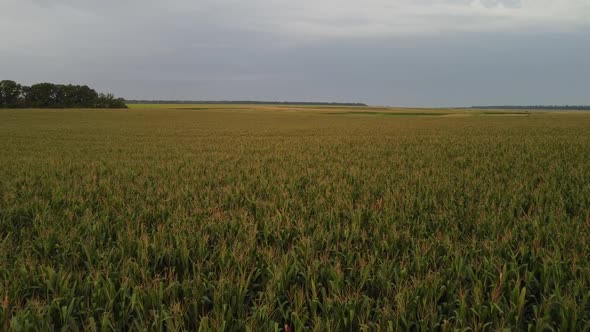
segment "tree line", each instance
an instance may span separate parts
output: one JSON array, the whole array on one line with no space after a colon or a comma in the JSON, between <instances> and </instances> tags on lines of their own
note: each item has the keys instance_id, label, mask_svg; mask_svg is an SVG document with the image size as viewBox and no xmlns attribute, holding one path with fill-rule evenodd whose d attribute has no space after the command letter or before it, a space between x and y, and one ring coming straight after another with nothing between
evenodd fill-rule
<instances>
[{"instance_id":1,"label":"tree line","mask_svg":"<svg viewBox=\"0 0 590 332\"><path fill-rule=\"evenodd\" d=\"M241 101L237 100L227 101L206 101L202 100L198 101L186 100L126 100L127 103L132 104L235 104L258 105L290 105L323 106L368 106L367 104L361 103L350 103L328 102L300 102L278 101L255 101L249 100Z\"/></svg>"},{"instance_id":2,"label":"tree line","mask_svg":"<svg viewBox=\"0 0 590 332\"><path fill-rule=\"evenodd\" d=\"M515 109L536 110L534 109L543 110L590 110L590 105L535 105L523 106L505 105L503 106L473 106L470 108L477 109Z\"/></svg>"},{"instance_id":3,"label":"tree line","mask_svg":"<svg viewBox=\"0 0 590 332\"><path fill-rule=\"evenodd\" d=\"M93 89L85 85L68 85L48 83L40 83L29 86L22 85L12 80L2 80L0 83L0 107L3 108L127 108L124 98L116 98L111 94L98 93Z\"/></svg>"}]
</instances>

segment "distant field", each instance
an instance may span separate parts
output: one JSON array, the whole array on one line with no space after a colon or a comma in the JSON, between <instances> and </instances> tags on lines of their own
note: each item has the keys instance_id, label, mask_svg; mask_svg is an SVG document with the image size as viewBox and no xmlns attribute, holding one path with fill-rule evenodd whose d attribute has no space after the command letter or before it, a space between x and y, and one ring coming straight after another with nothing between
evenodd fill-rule
<instances>
[{"instance_id":1,"label":"distant field","mask_svg":"<svg viewBox=\"0 0 590 332\"><path fill-rule=\"evenodd\" d=\"M492 330L577 331L590 328L590 112L561 113L513 111L249 105L157 105L132 105L128 110L0 110L0 330L86 330L317 331Z\"/></svg>"},{"instance_id":2,"label":"distant field","mask_svg":"<svg viewBox=\"0 0 590 332\"><path fill-rule=\"evenodd\" d=\"M322 105L272 105L232 104L129 104L129 108L145 110L151 109L186 110L249 110L258 112L263 111L297 111L298 113L317 112L341 114L364 115L412 115L416 116L433 115L493 115L512 114L523 115L533 113L544 113L551 114L553 111L526 110L484 109L483 110L473 109L437 108L428 109L424 108L381 107L338 106ZM559 111L559 113L572 113L572 111Z\"/></svg>"}]
</instances>

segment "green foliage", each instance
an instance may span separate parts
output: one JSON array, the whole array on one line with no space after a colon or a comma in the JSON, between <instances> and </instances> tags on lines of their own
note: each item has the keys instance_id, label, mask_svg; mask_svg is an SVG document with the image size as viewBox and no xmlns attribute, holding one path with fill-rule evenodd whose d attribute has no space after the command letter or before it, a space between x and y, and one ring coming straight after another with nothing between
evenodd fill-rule
<instances>
[{"instance_id":1,"label":"green foliage","mask_svg":"<svg viewBox=\"0 0 590 332\"><path fill-rule=\"evenodd\" d=\"M122 98L116 98L111 94L99 94L96 103L95 107L98 108L127 108L126 101Z\"/></svg>"},{"instance_id":2,"label":"green foliage","mask_svg":"<svg viewBox=\"0 0 590 332\"><path fill-rule=\"evenodd\" d=\"M17 83L13 81L9 80L0 81L0 106L7 107L19 107L19 100L23 91L23 87Z\"/></svg>"},{"instance_id":3,"label":"green foliage","mask_svg":"<svg viewBox=\"0 0 590 332\"><path fill-rule=\"evenodd\" d=\"M24 102L27 106L35 108L42 108L46 107L51 108L55 108L62 103L63 97L63 89L56 85L49 83L40 83L33 85L27 89L25 95Z\"/></svg>"},{"instance_id":4,"label":"green foliage","mask_svg":"<svg viewBox=\"0 0 590 332\"><path fill-rule=\"evenodd\" d=\"M7 110L0 112L0 265L0 330L155 330L248 331L336 331L473 330L580 331L590 327L590 114L531 114L525 117L427 116L390 117L331 115L329 110L255 109L217 109L206 110L138 109L128 111Z\"/></svg>"},{"instance_id":5,"label":"green foliage","mask_svg":"<svg viewBox=\"0 0 590 332\"><path fill-rule=\"evenodd\" d=\"M127 108L124 99L120 98L116 98L111 94L99 94L94 90L85 85L84 86L74 85L64 85L49 83L41 83L35 84L29 87L20 85L12 81L0 81L0 106L6 108Z\"/></svg>"}]
</instances>

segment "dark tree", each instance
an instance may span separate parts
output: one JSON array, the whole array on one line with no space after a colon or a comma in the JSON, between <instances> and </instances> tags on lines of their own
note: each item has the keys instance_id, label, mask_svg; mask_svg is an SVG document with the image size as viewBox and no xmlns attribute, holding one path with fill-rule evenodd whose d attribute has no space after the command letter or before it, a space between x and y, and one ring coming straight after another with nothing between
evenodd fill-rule
<instances>
[{"instance_id":1,"label":"dark tree","mask_svg":"<svg viewBox=\"0 0 590 332\"><path fill-rule=\"evenodd\" d=\"M59 106L58 99L61 93L55 84L49 83L39 83L31 86L25 96L25 103L28 107L39 108L55 108Z\"/></svg>"},{"instance_id":2,"label":"dark tree","mask_svg":"<svg viewBox=\"0 0 590 332\"><path fill-rule=\"evenodd\" d=\"M92 89L85 85L84 86L70 85L62 85L63 95L63 101L62 103L64 107L72 108L73 107L96 107L98 100L99 95L96 91Z\"/></svg>"},{"instance_id":3,"label":"dark tree","mask_svg":"<svg viewBox=\"0 0 590 332\"><path fill-rule=\"evenodd\" d=\"M110 94L99 94L98 101L99 108L125 108L127 107L124 99L122 98L115 98L114 95Z\"/></svg>"},{"instance_id":4,"label":"dark tree","mask_svg":"<svg viewBox=\"0 0 590 332\"><path fill-rule=\"evenodd\" d=\"M116 98L111 94L100 94L86 85L64 85L49 83L43 83L35 84L29 87L20 85L13 81L0 81L0 107L7 108L91 108L127 108L125 100L121 98Z\"/></svg>"},{"instance_id":5,"label":"dark tree","mask_svg":"<svg viewBox=\"0 0 590 332\"><path fill-rule=\"evenodd\" d=\"M0 81L0 107L18 107L20 100L23 90L21 85L13 81L9 80Z\"/></svg>"}]
</instances>

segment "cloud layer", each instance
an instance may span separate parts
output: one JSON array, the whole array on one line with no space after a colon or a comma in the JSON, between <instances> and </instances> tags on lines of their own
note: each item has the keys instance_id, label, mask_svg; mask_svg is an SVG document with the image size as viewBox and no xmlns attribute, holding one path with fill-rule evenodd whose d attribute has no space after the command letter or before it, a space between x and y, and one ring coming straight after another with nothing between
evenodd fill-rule
<instances>
[{"instance_id":1,"label":"cloud layer","mask_svg":"<svg viewBox=\"0 0 590 332\"><path fill-rule=\"evenodd\" d=\"M585 95L577 85L589 85L590 49L590 1L586 0L201 0L176 0L167 2L150 0L1 0L0 5L0 29L3 33L0 56L0 75L28 83L45 80L50 81L94 84L99 88L132 98L356 100L382 104L426 105L485 103L585 102ZM552 82L539 81L548 72L552 72Z\"/></svg>"},{"instance_id":2,"label":"cloud layer","mask_svg":"<svg viewBox=\"0 0 590 332\"><path fill-rule=\"evenodd\" d=\"M285 39L300 42L310 39L333 38L361 38L407 36L418 34L438 34L462 32L491 32L508 31L514 33L535 33L551 31L575 31L590 26L590 1L584 0L362 0L295 0L202 0L198 1L178 0L171 2L136 0L119 1L111 0L4 0L0 6L0 27L5 31L18 31L18 38L13 38L8 46L28 46L32 44L71 43L83 43L85 37L96 42L109 43L122 37L135 44L145 44L159 37L175 33L194 33L193 44L218 46L234 42L235 35L263 35L267 38ZM58 38L62 36L72 36L73 38Z\"/></svg>"}]
</instances>

